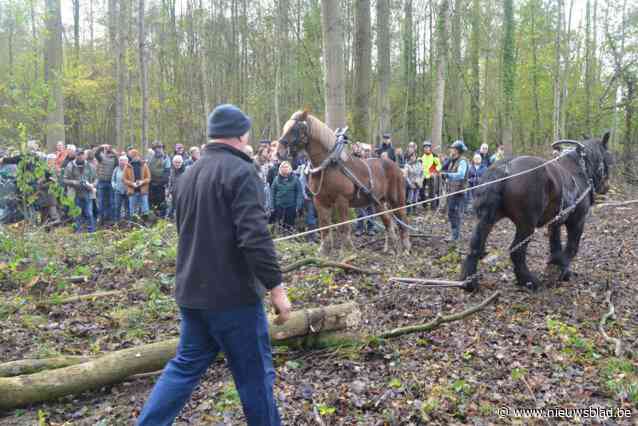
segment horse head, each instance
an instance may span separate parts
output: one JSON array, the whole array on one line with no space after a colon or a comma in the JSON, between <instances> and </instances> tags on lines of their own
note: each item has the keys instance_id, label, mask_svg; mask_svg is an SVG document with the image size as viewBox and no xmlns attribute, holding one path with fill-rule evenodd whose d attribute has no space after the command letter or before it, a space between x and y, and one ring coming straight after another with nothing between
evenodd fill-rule
<instances>
[{"instance_id":1,"label":"horse head","mask_svg":"<svg viewBox=\"0 0 638 426\"><path fill-rule=\"evenodd\" d=\"M592 179L595 192L599 194L605 194L609 191L609 187L610 170L613 163L613 157L608 147L610 136L610 131L606 131L601 138L591 139L586 142L587 149L586 149L588 172Z\"/></svg>"},{"instance_id":2,"label":"horse head","mask_svg":"<svg viewBox=\"0 0 638 426\"><path fill-rule=\"evenodd\" d=\"M289 120L285 123L281 137L279 139L277 154L281 160L287 159L291 159L294 161L299 153L306 150L309 140L309 126L307 121L308 115L308 111L305 110L294 113Z\"/></svg>"}]
</instances>

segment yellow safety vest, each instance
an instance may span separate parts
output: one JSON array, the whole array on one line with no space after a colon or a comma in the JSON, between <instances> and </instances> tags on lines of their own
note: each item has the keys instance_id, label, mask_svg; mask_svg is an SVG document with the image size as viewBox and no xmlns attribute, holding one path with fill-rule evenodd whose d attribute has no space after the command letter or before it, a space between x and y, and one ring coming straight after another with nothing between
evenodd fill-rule
<instances>
[{"instance_id":1,"label":"yellow safety vest","mask_svg":"<svg viewBox=\"0 0 638 426\"><path fill-rule=\"evenodd\" d=\"M423 170L423 175L425 179L429 179L431 177L433 169L440 173L442 167L440 159L432 153L430 154L425 154L422 156Z\"/></svg>"}]
</instances>

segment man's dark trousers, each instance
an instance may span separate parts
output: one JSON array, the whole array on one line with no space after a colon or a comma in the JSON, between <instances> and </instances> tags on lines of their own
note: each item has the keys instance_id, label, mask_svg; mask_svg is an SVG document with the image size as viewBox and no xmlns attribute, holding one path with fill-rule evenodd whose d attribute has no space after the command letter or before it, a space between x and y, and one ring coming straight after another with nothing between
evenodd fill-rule
<instances>
[{"instance_id":1,"label":"man's dark trousers","mask_svg":"<svg viewBox=\"0 0 638 426\"><path fill-rule=\"evenodd\" d=\"M179 344L176 355L166 366L144 407L138 419L138 426L156 426L171 425L193 392L203 374L221 351L225 353L240 397L248 425L277 426L281 424L273 393L275 374L272 362L268 324L263 306L260 302L258 305L240 307L221 312L180 307L182 318Z\"/></svg>"}]
</instances>

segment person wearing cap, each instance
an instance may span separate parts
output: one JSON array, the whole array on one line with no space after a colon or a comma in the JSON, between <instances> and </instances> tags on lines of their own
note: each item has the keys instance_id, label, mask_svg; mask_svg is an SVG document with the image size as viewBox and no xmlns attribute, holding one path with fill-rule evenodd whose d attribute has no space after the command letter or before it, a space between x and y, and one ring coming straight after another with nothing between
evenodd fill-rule
<instances>
[{"instance_id":1,"label":"person wearing cap","mask_svg":"<svg viewBox=\"0 0 638 426\"><path fill-rule=\"evenodd\" d=\"M463 153L467 151L467 148L463 141L457 139L450 147L450 162L446 172L442 173L448 179L448 187L449 193L461 191L467 187L467 177L469 169L469 164ZM451 241L455 242L460 240L460 233L462 222L462 215L465 209L465 193L448 196L448 217L451 228Z\"/></svg>"},{"instance_id":2,"label":"person wearing cap","mask_svg":"<svg viewBox=\"0 0 638 426\"><path fill-rule=\"evenodd\" d=\"M171 162L169 156L164 153L164 146L160 141L155 141L152 146L153 154L147 161L151 175L151 179L149 191L149 203L152 210L161 217L165 216L167 210L166 195L166 190L170 176Z\"/></svg>"},{"instance_id":3,"label":"person wearing cap","mask_svg":"<svg viewBox=\"0 0 638 426\"><path fill-rule=\"evenodd\" d=\"M176 227L179 239L176 266L176 284L175 297L181 313L180 338L176 355L165 367L138 419L138 425L167 425L172 423L187 401L201 378L220 351L224 352L238 391L248 426L269 426L281 424L273 392L275 378L267 319L262 300L265 291L270 291L272 303L279 313L274 323L282 324L290 315L290 304L282 284L282 276L272 239L267 227L266 213L263 207L263 193L255 165L242 149L249 143L250 118L235 106L226 104L217 107L208 117L208 135L211 140L205 147L201 157L182 177L177 185L176 202Z\"/></svg>"},{"instance_id":4,"label":"person wearing cap","mask_svg":"<svg viewBox=\"0 0 638 426\"><path fill-rule=\"evenodd\" d=\"M424 199L431 199L436 197L436 175L441 172L442 166L440 159L432 150L432 145L431 141L427 140L423 142L423 150L424 152L421 158L423 170L423 180L422 184L423 196ZM435 201L430 202L431 209L434 210L438 207L439 201L435 199Z\"/></svg>"},{"instance_id":5,"label":"person wearing cap","mask_svg":"<svg viewBox=\"0 0 638 426\"><path fill-rule=\"evenodd\" d=\"M377 155L381 158L383 152L387 152L388 158L392 160L392 161L396 161L396 158L394 148L392 145L391 135L388 132L383 135L383 141L379 147L375 151Z\"/></svg>"}]
</instances>

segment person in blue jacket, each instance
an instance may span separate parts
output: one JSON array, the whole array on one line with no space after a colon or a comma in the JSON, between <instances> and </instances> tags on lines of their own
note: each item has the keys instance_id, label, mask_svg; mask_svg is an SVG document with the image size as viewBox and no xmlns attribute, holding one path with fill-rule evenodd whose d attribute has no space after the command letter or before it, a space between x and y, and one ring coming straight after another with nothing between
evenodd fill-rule
<instances>
[{"instance_id":1,"label":"person in blue jacket","mask_svg":"<svg viewBox=\"0 0 638 426\"><path fill-rule=\"evenodd\" d=\"M467 179L469 167L469 163L463 155L468 149L462 140L457 140L450 146L450 161L446 172L442 173L448 179L448 189L449 193L461 191L467 187ZM448 198L448 217L451 228L451 240L456 241L460 240L460 233L462 221L462 217L465 207L465 192L460 194L452 195Z\"/></svg>"}]
</instances>

